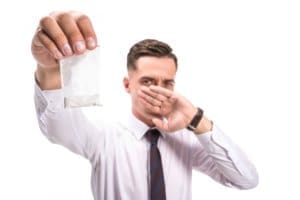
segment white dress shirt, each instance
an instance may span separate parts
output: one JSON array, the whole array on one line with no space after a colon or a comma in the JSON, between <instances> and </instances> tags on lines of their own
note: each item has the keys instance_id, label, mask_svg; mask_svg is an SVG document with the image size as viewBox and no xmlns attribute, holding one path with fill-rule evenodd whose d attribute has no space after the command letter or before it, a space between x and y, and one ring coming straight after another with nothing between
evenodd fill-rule
<instances>
[{"instance_id":1,"label":"white dress shirt","mask_svg":"<svg viewBox=\"0 0 300 200\"><path fill-rule=\"evenodd\" d=\"M40 128L44 135L51 141L62 145L74 152L83 156L89 160L92 166L92 174L91 178L93 197L97 200L148 200L150 183L149 168L150 145L144 136L149 127L139 120L130 112L124 117L118 117L113 120L101 120L96 123L90 121L83 111L85 108L69 108L65 109L63 105L63 98L61 90L42 91L36 84L35 89L35 102L38 120ZM163 133L158 142L158 147L161 153L166 191L166 196L168 200L191 200L191 190L192 170L196 169L206 174L218 182L224 185L241 189L247 189L255 187L258 182L258 176L254 166L247 158L245 154L214 124L212 131L200 135L196 135L192 132L184 129L171 133Z\"/></svg>"}]
</instances>

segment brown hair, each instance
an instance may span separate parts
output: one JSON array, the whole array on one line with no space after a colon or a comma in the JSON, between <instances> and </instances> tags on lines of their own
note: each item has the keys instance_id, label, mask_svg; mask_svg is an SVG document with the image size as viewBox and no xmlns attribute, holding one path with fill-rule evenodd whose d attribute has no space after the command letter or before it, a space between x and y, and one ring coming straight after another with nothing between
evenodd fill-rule
<instances>
[{"instance_id":1,"label":"brown hair","mask_svg":"<svg viewBox=\"0 0 300 200\"><path fill-rule=\"evenodd\" d=\"M176 55L172 52L172 48L167 44L163 42L153 39L145 39L133 45L130 49L127 55L127 69L130 70L136 70L136 62L140 57L145 56L151 56L160 58L162 57L166 57L171 58L174 60L176 68L177 70L177 59Z\"/></svg>"}]
</instances>

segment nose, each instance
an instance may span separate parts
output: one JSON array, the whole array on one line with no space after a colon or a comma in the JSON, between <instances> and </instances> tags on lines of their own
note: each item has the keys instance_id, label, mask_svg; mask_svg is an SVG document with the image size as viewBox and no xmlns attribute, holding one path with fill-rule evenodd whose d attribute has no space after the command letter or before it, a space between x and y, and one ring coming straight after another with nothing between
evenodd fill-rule
<instances>
[{"instance_id":1,"label":"nose","mask_svg":"<svg viewBox=\"0 0 300 200\"><path fill-rule=\"evenodd\" d=\"M162 80L158 80L155 85L157 86L164 87L165 87L165 85L163 81Z\"/></svg>"}]
</instances>

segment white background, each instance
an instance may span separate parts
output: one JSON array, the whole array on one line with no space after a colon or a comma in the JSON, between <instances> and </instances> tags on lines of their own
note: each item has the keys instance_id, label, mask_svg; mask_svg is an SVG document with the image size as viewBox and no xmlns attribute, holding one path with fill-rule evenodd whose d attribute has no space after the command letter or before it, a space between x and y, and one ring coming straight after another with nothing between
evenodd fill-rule
<instances>
[{"instance_id":1,"label":"white background","mask_svg":"<svg viewBox=\"0 0 300 200\"><path fill-rule=\"evenodd\" d=\"M300 199L299 189L300 171L299 156L300 150L298 141L300 132L299 124L300 102L299 90L300 44L300 15L298 1L286 0L254 0L250 1L232 0L191 1L121 0L98 1L86 0L66 0L22 1L10 0L0 5L0 40L1 71L0 76L0 199L86 200L92 198L90 187L90 165L86 160L70 152L63 147L51 144L40 132L37 123L33 101L33 76L35 64L30 51L31 38L40 18L53 10L80 10L90 15L95 25L102 50L101 61L103 103L112 106L114 101L121 105L129 102L121 84L125 69L127 51L134 42L146 38L154 38L169 42L179 58L179 68L177 80L177 91L182 93L204 109L209 117L216 123L237 143L245 150L258 169L260 176L260 185L252 190L240 191L223 187L196 171L193 177L193 199L234 199L238 200L243 199Z\"/></svg>"}]
</instances>

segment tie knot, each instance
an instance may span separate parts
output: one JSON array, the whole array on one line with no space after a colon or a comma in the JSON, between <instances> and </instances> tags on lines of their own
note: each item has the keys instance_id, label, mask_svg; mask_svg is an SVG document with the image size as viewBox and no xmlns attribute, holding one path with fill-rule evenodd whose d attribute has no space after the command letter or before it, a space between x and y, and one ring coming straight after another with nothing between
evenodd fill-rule
<instances>
[{"instance_id":1,"label":"tie knot","mask_svg":"<svg viewBox=\"0 0 300 200\"><path fill-rule=\"evenodd\" d=\"M157 142L160 135L160 132L156 129L150 129L146 132L146 136L149 141L151 144L152 145L157 145Z\"/></svg>"}]
</instances>

